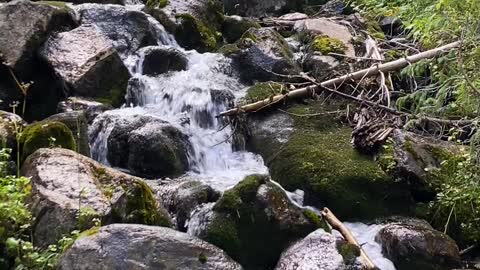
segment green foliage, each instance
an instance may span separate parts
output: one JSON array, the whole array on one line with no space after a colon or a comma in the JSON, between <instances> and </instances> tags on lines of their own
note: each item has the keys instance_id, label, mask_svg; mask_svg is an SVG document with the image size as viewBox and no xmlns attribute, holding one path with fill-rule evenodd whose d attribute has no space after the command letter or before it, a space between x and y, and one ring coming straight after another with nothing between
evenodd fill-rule
<instances>
[{"instance_id":1,"label":"green foliage","mask_svg":"<svg viewBox=\"0 0 480 270\"><path fill-rule=\"evenodd\" d=\"M312 51L317 51L323 54L323 55L327 55L330 53L337 53L341 54L345 53L345 52L347 48L345 44L341 41L335 38L331 38L323 36L317 36L313 41L311 47Z\"/></svg>"}]
</instances>

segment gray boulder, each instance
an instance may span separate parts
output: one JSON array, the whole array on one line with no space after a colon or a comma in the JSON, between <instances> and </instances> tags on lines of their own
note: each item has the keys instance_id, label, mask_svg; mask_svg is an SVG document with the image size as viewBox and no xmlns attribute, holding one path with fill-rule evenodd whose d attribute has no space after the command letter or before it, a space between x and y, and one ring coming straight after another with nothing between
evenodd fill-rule
<instances>
[{"instance_id":1,"label":"gray boulder","mask_svg":"<svg viewBox=\"0 0 480 270\"><path fill-rule=\"evenodd\" d=\"M224 37L228 43L233 43L240 39L245 32L251 28L260 28L261 26L257 23L251 19L238 16L225 16L223 27L223 33Z\"/></svg>"},{"instance_id":2,"label":"gray boulder","mask_svg":"<svg viewBox=\"0 0 480 270\"><path fill-rule=\"evenodd\" d=\"M110 42L95 26L89 25L83 25L73 30L53 35L44 45L40 53L43 58L48 61L55 71L66 83L71 89L73 93L77 95L101 99L106 101L114 106L121 106L124 102L124 98L127 85L130 75L128 70L124 65L120 57ZM110 76L115 73L114 77Z\"/></svg>"},{"instance_id":3,"label":"gray boulder","mask_svg":"<svg viewBox=\"0 0 480 270\"><path fill-rule=\"evenodd\" d=\"M76 142L77 150L80 154L90 157L90 149L88 137L88 123L86 117L85 111L70 111L72 112L67 112L54 115L46 119L48 121L55 121L60 122L66 125L72 132Z\"/></svg>"},{"instance_id":4,"label":"gray boulder","mask_svg":"<svg viewBox=\"0 0 480 270\"><path fill-rule=\"evenodd\" d=\"M188 60L185 54L180 51L176 49L170 48L165 48L154 46L146 47L139 50L138 53L140 57L143 61L141 64L141 74L147 75L154 76L172 71L177 71L186 70L188 65Z\"/></svg>"},{"instance_id":5,"label":"gray boulder","mask_svg":"<svg viewBox=\"0 0 480 270\"><path fill-rule=\"evenodd\" d=\"M266 15L280 14L286 11L293 10L298 10L302 7L302 3L309 1L295 0L223 0L225 11L228 15L239 15L247 17L262 17Z\"/></svg>"},{"instance_id":6,"label":"gray boulder","mask_svg":"<svg viewBox=\"0 0 480 270\"><path fill-rule=\"evenodd\" d=\"M200 205L217 201L220 197L220 193L209 186L200 182L182 178L182 179L160 181L160 183L151 186L157 196L165 207L175 218L177 229L185 232L187 229L186 225L191 216L192 211Z\"/></svg>"},{"instance_id":7,"label":"gray boulder","mask_svg":"<svg viewBox=\"0 0 480 270\"><path fill-rule=\"evenodd\" d=\"M233 258L238 261L247 269L273 269L282 251L295 241L304 237L321 226L319 220L313 212L303 210L291 202L284 191L265 176L259 175L253 175L247 177L230 190L226 191L220 199L213 207L213 212L198 211L198 216L194 215L189 225L189 232L223 249ZM198 228L190 228L193 224Z\"/></svg>"},{"instance_id":8,"label":"gray boulder","mask_svg":"<svg viewBox=\"0 0 480 270\"><path fill-rule=\"evenodd\" d=\"M128 169L133 174L139 176L149 178L156 178L178 176L184 173L188 167L188 154L192 149L187 136L171 124L158 118L136 114L130 115L124 115L117 113L107 113L101 115L95 120L91 133L91 138L95 139L99 133L107 127L110 131L107 144L108 148L107 158L110 165Z\"/></svg>"},{"instance_id":9,"label":"gray boulder","mask_svg":"<svg viewBox=\"0 0 480 270\"><path fill-rule=\"evenodd\" d=\"M322 55L317 52L312 52L314 53L309 53L304 61L304 69L311 72L314 77L319 78L323 78L330 73L341 64L339 61L333 57L328 55Z\"/></svg>"},{"instance_id":10,"label":"gray boulder","mask_svg":"<svg viewBox=\"0 0 480 270\"><path fill-rule=\"evenodd\" d=\"M337 239L333 234L325 232L322 228L312 233L302 240L298 241L282 253L281 257L275 269L276 270L311 270L315 269L330 270L340 270L347 269L342 256L337 249Z\"/></svg>"},{"instance_id":11,"label":"gray boulder","mask_svg":"<svg viewBox=\"0 0 480 270\"><path fill-rule=\"evenodd\" d=\"M60 259L58 265L58 270L95 270L99 269L106 270L157 269L165 270L169 269L186 270L210 270L214 269L231 270L242 270L241 266L228 257L225 253L216 247L186 234L167 228L140 225L114 224L100 228L95 234L78 239L73 245Z\"/></svg>"},{"instance_id":12,"label":"gray boulder","mask_svg":"<svg viewBox=\"0 0 480 270\"><path fill-rule=\"evenodd\" d=\"M152 26L151 20L145 13L123 6L117 5L83 4L73 7L78 12L81 24L92 24L98 27L103 34L108 37L122 57L132 54L142 47L153 45L157 44L158 35Z\"/></svg>"},{"instance_id":13,"label":"gray boulder","mask_svg":"<svg viewBox=\"0 0 480 270\"><path fill-rule=\"evenodd\" d=\"M285 75L297 73L299 69L294 60L293 53L285 39L273 28L251 28L245 32L240 40L238 45L241 50L232 57L239 68L241 78L246 81L251 82L257 80L264 81L273 80L277 78L276 74L280 74Z\"/></svg>"},{"instance_id":14,"label":"gray boulder","mask_svg":"<svg viewBox=\"0 0 480 270\"><path fill-rule=\"evenodd\" d=\"M375 240L382 245L382 251L385 256L393 261L398 270L419 269L432 270L445 269L445 270L454 268L460 266L460 258L459 249L455 242L447 235L433 229L425 222L401 222L387 224L377 235Z\"/></svg>"},{"instance_id":15,"label":"gray boulder","mask_svg":"<svg viewBox=\"0 0 480 270\"><path fill-rule=\"evenodd\" d=\"M68 10L44 4L21 0L10 2L0 7L0 59L23 77L29 77L31 73L35 71L36 55L37 50L47 38L50 33L61 30L70 29L76 25Z\"/></svg>"},{"instance_id":16,"label":"gray boulder","mask_svg":"<svg viewBox=\"0 0 480 270\"><path fill-rule=\"evenodd\" d=\"M95 101L89 98L77 97L70 97L65 100L58 103L57 108L57 112L60 113L78 111L84 111L88 124L91 124L96 117L100 114L108 110L112 110L114 108L110 105Z\"/></svg>"},{"instance_id":17,"label":"gray boulder","mask_svg":"<svg viewBox=\"0 0 480 270\"><path fill-rule=\"evenodd\" d=\"M100 219L102 224L119 223L133 223L169 226L170 222L168 215L154 198L151 190L142 180L103 166L93 160L67 149L48 149L44 148L37 151L26 160L22 168L22 176L31 177L31 184L32 188L29 205L36 222L33 226L33 236L37 244L43 246L54 243L67 234L76 229L84 230L92 226L94 217Z\"/></svg>"}]
</instances>

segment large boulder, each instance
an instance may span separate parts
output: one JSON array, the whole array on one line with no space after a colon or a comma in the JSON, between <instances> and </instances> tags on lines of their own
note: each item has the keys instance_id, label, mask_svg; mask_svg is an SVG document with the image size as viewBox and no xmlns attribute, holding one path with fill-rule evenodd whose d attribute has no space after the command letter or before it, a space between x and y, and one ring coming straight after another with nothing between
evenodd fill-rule
<instances>
[{"instance_id":1,"label":"large boulder","mask_svg":"<svg viewBox=\"0 0 480 270\"><path fill-rule=\"evenodd\" d=\"M217 201L220 197L220 193L209 186L198 181L191 180L187 178L187 179L168 180L162 181L156 184L150 184L156 195L166 208L175 218L177 229L181 231L188 231L186 226L191 217L191 213L200 205Z\"/></svg>"},{"instance_id":2,"label":"large boulder","mask_svg":"<svg viewBox=\"0 0 480 270\"><path fill-rule=\"evenodd\" d=\"M53 120L46 120L34 123L27 126L23 129L19 138L19 144L21 148L21 161L25 160L30 155L40 148L59 147L76 151L77 147L74 135L67 125L61 122Z\"/></svg>"},{"instance_id":3,"label":"large boulder","mask_svg":"<svg viewBox=\"0 0 480 270\"><path fill-rule=\"evenodd\" d=\"M213 212L206 213L208 218L193 215L192 220L205 220L197 224L198 228L189 228L189 231L224 250L247 269L272 269L278 260L282 251L294 241L303 238L321 225L317 216L311 211L301 209L291 202L285 192L277 185L269 180L267 176L253 175L247 177L233 188L225 192L222 197L213 207ZM198 210L197 214L206 214Z\"/></svg>"},{"instance_id":4,"label":"large boulder","mask_svg":"<svg viewBox=\"0 0 480 270\"><path fill-rule=\"evenodd\" d=\"M119 106L123 104L127 85L130 74L128 70L124 65L120 57L108 39L95 26L89 25L83 25L68 32L59 33L48 39L40 53L50 64L58 75L62 78L71 89L73 93L77 95L95 98L106 101L114 106ZM111 74L115 74L114 78Z\"/></svg>"},{"instance_id":5,"label":"large boulder","mask_svg":"<svg viewBox=\"0 0 480 270\"><path fill-rule=\"evenodd\" d=\"M80 97L70 97L65 100L58 103L57 108L57 112L60 113L70 112L77 111L84 111L89 126L97 116L104 112L108 110L112 110L113 108L111 105L102 103L88 98Z\"/></svg>"},{"instance_id":6,"label":"large boulder","mask_svg":"<svg viewBox=\"0 0 480 270\"><path fill-rule=\"evenodd\" d=\"M223 26L223 33L225 40L229 43L233 43L240 39L245 32L251 28L261 28L260 24L248 18L237 16L225 16Z\"/></svg>"},{"instance_id":7,"label":"large boulder","mask_svg":"<svg viewBox=\"0 0 480 270\"><path fill-rule=\"evenodd\" d=\"M333 234L326 232L322 229L319 229L310 234L304 239L297 242L282 253L282 255L275 269L276 270L307 270L311 269L334 270L340 270L347 269L342 256L337 249L337 239Z\"/></svg>"},{"instance_id":8,"label":"large boulder","mask_svg":"<svg viewBox=\"0 0 480 270\"><path fill-rule=\"evenodd\" d=\"M441 165L446 162L456 159L466 152L465 148L454 143L443 141L430 137L423 136L410 132L397 129L392 134L390 138L384 146L381 154L378 159L383 169L397 179L406 183L408 183L416 200L423 202L427 202L435 198L437 189L445 177L449 178L449 168Z\"/></svg>"},{"instance_id":9,"label":"large boulder","mask_svg":"<svg viewBox=\"0 0 480 270\"><path fill-rule=\"evenodd\" d=\"M93 160L67 149L48 149L44 148L37 151L28 158L22 168L22 176L31 177L32 190L29 205L36 222L33 226L33 234L36 244L44 246L55 242L65 235L76 229L89 229L92 225L93 219L97 218L101 220L102 224L117 223L133 223L169 226L170 222L168 215L154 198L151 190L142 180L103 166Z\"/></svg>"},{"instance_id":10,"label":"large boulder","mask_svg":"<svg viewBox=\"0 0 480 270\"><path fill-rule=\"evenodd\" d=\"M460 256L458 247L455 242L447 235L435 230L430 227L427 222L413 222L397 222L386 225L376 236L376 241L381 243L383 252L385 256L393 261L398 270L417 269L427 270L452 269L460 265Z\"/></svg>"},{"instance_id":11,"label":"large boulder","mask_svg":"<svg viewBox=\"0 0 480 270\"><path fill-rule=\"evenodd\" d=\"M351 129L340 121L332 112L346 110L347 104L338 99L329 101L316 101L309 104L294 104L287 110L290 115L277 112L275 116L266 116L260 115L250 119L251 132L247 142L247 149L262 156L266 163L273 179L279 183L288 190L293 191L299 189L305 191L305 204L320 207L328 206L340 219L368 219L386 215L406 213L413 210L413 201L407 184L399 183L385 173L375 161L373 157L360 154L351 145Z\"/></svg>"},{"instance_id":12,"label":"large boulder","mask_svg":"<svg viewBox=\"0 0 480 270\"><path fill-rule=\"evenodd\" d=\"M64 124L71 130L76 142L77 150L80 154L90 157L90 149L88 135L88 123L86 117L85 111L72 111L68 112L56 114L46 119L48 121L55 121L60 122Z\"/></svg>"},{"instance_id":13,"label":"large boulder","mask_svg":"<svg viewBox=\"0 0 480 270\"><path fill-rule=\"evenodd\" d=\"M0 7L0 58L5 62L22 77L28 77L30 73L35 71L36 53L37 50L52 32L73 27L75 24L68 10L44 4L20 0L10 2Z\"/></svg>"},{"instance_id":14,"label":"large boulder","mask_svg":"<svg viewBox=\"0 0 480 270\"><path fill-rule=\"evenodd\" d=\"M17 137L26 125L25 121L21 117L16 114L11 113L3 111L0 111L0 138L1 148L7 148L11 149L14 154L17 148Z\"/></svg>"},{"instance_id":15,"label":"large boulder","mask_svg":"<svg viewBox=\"0 0 480 270\"><path fill-rule=\"evenodd\" d=\"M157 0L147 0L147 12L157 19L169 32L174 34L177 41L181 46L187 49L195 49L201 52L212 51L217 47L221 37L221 28L223 21L223 7L220 0L171 0L167 1Z\"/></svg>"},{"instance_id":16,"label":"large boulder","mask_svg":"<svg viewBox=\"0 0 480 270\"><path fill-rule=\"evenodd\" d=\"M141 63L141 70L137 71L138 72L145 75L154 76L172 71L177 71L186 70L188 65L188 60L185 54L180 51L176 49L170 48L166 48L154 46L150 46L141 49L137 52L143 60Z\"/></svg>"},{"instance_id":17,"label":"large boulder","mask_svg":"<svg viewBox=\"0 0 480 270\"><path fill-rule=\"evenodd\" d=\"M189 235L167 228L140 225L122 224L113 224L102 228L88 236L79 238L59 259L58 270L93 270L98 268L123 270L138 269L163 269L196 270L220 269L225 270L242 270L241 266L230 258L221 250L214 246Z\"/></svg>"},{"instance_id":18,"label":"large boulder","mask_svg":"<svg viewBox=\"0 0 480 270\"><path fill-rule=\"evenodd\" d=\"M142 47L158 44L156 40L160 39L159 34L155 30L152 24L153 19L144 13L124 6L116 5L86 4L74 6L74 9L78 12L81 24L92 24L98 27L101 32L108 37L122 57L125 57L132 54Z\"/></svg>"},{"instance_id":19,"label":"large boulder","mask_svg":"<svg viewBox=\"0 0 480 270\"><path fill-rule=\"evenodd\" d=\"M241 78L245 81L251 82L256 80L265 81L277 78L276 74L280 74L285 75L297 73L299 70L294 60L293 53L285 39L273 28L250 28L241 38L238 42L238 46L241 50L233 56L234 61L239 67Z\"/></svg>"},{"instance_id":20,"label":"large boulder","mask_svg":"<svg viewBox=\"0 0 480 270\"><path fill-rule=\"evenodd\" d=\"M263 17L267 15L274 15L283 14L289 11L296 10L302 10L304 6L313 5L317 6L323 4L328 1L324 0L223 0L225 8L225 12L230 15L239 15L249 17Z\"/></svg>"},{"instance_id":21,"label":"large boulder","mask_svg":"<svg viewBox=\"0 0 480 270\"><path fill-rule=\"evenodd\" d=\"M107 156L108 161L110 165L128 169L132 174L143 177L150 178L159 178L169 176L178 176L184 173L188 168L188 152L192 151L190 143L187 136L181 132L178 128L169 123L158 118L138 114L128 115L123 115L115 112L111 113L107 112L98 117L95 121L91 133L91 138L95 138L101 131L109 128L110 130L107 140L108 151Z\"/></svg>"}]
</instances>

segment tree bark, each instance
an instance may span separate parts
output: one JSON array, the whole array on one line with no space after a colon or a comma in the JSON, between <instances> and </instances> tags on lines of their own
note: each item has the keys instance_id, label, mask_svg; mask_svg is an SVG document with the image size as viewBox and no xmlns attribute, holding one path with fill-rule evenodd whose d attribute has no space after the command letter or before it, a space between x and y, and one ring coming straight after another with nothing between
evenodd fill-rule
<instances>
[{"instance_id":1,"label":"tree bark","mask_svg":"<svg viewBox=\"0 0 480 270\"><path fill-rule=\"evenodd\" d=\"M374 270L378 269L359 244L351 232L343 224L327 207L322 210L322 215L325 219L332 227L340 232L347 242L358 247L360 251L360 256L366 270Z\"/></svg>"},{"instance_id":2,"label":"tree bark","mask_svg":"<svg viewBox=\"0 0 480 270\"><path fill-rule=\"evenodd\" d=\"M333 87L336 88L348 81L355 81L366 77L375 76L382 72L388 72L398 70L421 60L435 57L447 51L449 51L460 46L461 42L457 41L435 49L430 50L390 62L382 64L377 64L369 68L365 69L319 83L318 85L313 85L303 88L291 91L285 94L281 94L253 103L248 104L234 108L228 110L220 113L217 117L228 116L238 114L258 111L278 102L286 98L297 98L306 97L316 92L329 87ZM351 99L351 96L337 91L333 91L337 94L349 96ZM391 110L389 107L383 106L382 108ZM360 99L361 102L369 103L368 101L362 100Z\"/></svg>"}]
</instances>

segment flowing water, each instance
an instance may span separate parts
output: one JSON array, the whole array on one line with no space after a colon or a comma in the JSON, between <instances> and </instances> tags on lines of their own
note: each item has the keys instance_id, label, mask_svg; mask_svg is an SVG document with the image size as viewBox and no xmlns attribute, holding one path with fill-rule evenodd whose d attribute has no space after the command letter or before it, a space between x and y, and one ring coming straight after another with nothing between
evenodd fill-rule
<instances>
[{"instance_id":1,"label":"flowing water","mask_svg":"<svg viewBox=\"0 0 480 270\"><path fill-rule=\"evenodd\" d=\"M228 107L228 97L240 98L245 95L246 88L232 73L230 60L219 54L206 53L202 54L192 51L186 51L179 47L174 38L166 32L162 25L149 16L150 25L156 34L159 46L174 48L186 54L188 59L188 70L171 72L154 77L142 75L142 64L144 56L126 52L121 54L122 58L140 87L129 89L129 95L135 96L136 104L128 104L123 108L107 112L99 116L92 125L90 133L96 136L91 139L92 157L101 162L108 165L107 154L108 149L107 140L115 123L114 119L118 116L128 119L137 115L146 115L156 117L169 122L188 136L193 148L189 155L190 171L186 173L219 190L223 191L233 186L248 175L256 173L264 174L269 172L260 156L244 151L234 151L231 140L232 128L215 116ZM394 269L393 264L382 256L380 246L373 240L379 229L378 225L369 226L364 224L354 223L346 224L358 238L361 243L366 243L363 247L381 269L388 270ZM205 204L195 210L188 225L188 234L197 235L212 217L212 210L213 204ZM289 192L285 190L292 202L299 207L311 209L319 213L317 209L303 205L303 191ZM134 10L139 10L140 6L132 5L127 8Z\"/></svg>"}]
</instances>

